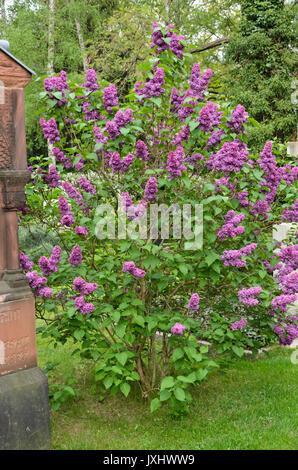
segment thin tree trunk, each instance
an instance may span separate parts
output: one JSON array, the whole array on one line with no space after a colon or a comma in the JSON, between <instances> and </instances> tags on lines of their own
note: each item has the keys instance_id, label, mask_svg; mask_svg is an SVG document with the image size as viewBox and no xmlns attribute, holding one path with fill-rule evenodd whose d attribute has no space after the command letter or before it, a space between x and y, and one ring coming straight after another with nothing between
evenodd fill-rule
<instances>
[{"instance_id":1,"label":"thin tree trunk","mask_svg":"<svg viewBox=\"0 0 298 470\"><path fill-rule=\"evenodd\" d=\"M0 0L1 19L2 26L2 30L0 34L0 36L2 39L6 39L6 19L7 21L6 17L5 0Z\"/></svg>"},{"instance_id":2,"label":"thin tree trunk","mask_svg":"<svg viewBox=\"0 0 298 470\"><path fill-rule=\"evenodd\" d=\"M48 62L47 67L48 75L50 75L54 73L54 56L55 48L54 43L55 21L55 0L49 0L49 16L48 37Z\"/></svg>"},{"instance_id":3,"label":"thin tree trunk","mask_svg":"<svg viewBox=\"0 0 298 470\"><path fill-rule=\"evenodd\" d=\"M81 50L82 53L83 67L85 74L88 68L88 63L87 58L86 49L80 23L78 19L76 18L75 17L75 21L76 27L78 40Z\"/></svg>"},{"instance_id":4,"label":"thin tree trunk","mask_svg":"<svg viewBox=\"0 0 298 470\"><path fill-rule=\"evenodd\" d=\"M55 45L54 41L55 25L55 0L49 0L49 14L48 37L48 56L47 71L49 76L54 73L54 63ZM51 158L55 165L55 158L53 154L53 146L48 140L48 154Z\"/></svg>"}]
</instances>

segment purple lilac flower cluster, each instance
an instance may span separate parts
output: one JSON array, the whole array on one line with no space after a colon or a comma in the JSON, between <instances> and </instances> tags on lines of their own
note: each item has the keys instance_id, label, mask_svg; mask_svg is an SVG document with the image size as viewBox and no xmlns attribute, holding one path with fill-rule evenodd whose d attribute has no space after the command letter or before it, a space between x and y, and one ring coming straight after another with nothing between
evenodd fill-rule
<instances>
[{"instance_id":1,"label":"purple lilac flower cluster","mask_svg":"<svg viewBox=\"0 0 298 470\"><path fill-rule=\"evenodd\" d=\"M279 170L277 166L276 160L272 152L272 142L266 142L263 150L260 154L261 158L256 161L264 172L264 176L265 182L260 182L260 186L266 186L269 191L266 195L265 201L269 204L273 202L282 178L282 175Z\"/></svg>"},{"instance_id":2,"label":"purple lilac flower cluster","mask_svg":"<svg viewBox=\"0 0 298 470\"><path fill-rule=\"evenodd\" d=\"M38 295L44 297L51 297L53 294L52 288L48 287L42 285L47 283L47 281L46 277L39 276L39 274L35 271L31 271L33 272L27 272L26 274L27 280L28 278L29 285L34 291L35 295Z\"/></svg>"},{"instance_id":3,"label":"purple lilac flower cluster","mask_svg":"<svg viewBox=\"0 0 298 470\"><path fill-rule=\"evenodd\" d=\"M99 86L98 87L97 80L97 75L94 69L90 68L92 69L88 69L86 73L86 81L83 85L89 92L93 92L97 90Z\"/></svg>"},{"instance_id":4,"label":"purple lilac flower cluster","mask_svg":"<svg viewBox=\"0 0 298 470\"><path fill-rule=\"evenodd\" d=\"M157 198L158 186L157 179L154 177L150 177L146 185L144 194L144 198L151 202L156 200Z\"/></svg>"},{"instance_id":5,"label":"purple lilac flower cluster","mask_svg":"<svg viewBox=\"0 0 298 470\"><path fill-rule=\"evenodd\" d=\"M272 211L271 210L270 206L265 200L259 199L255 204L251 206L250 211L250 213L254 216L254 220L267 220L268 216L268 212Z\"/></svg>"},{"instance_id":6,"label":"purple lilac flower cluster","mask_svg":"<svg viewBox=\"0 0 298 470\"><path fill-rule=\"evenodd\" d=\"M152 41L151 48L157 47L156 53L159 54L169 48L179 59L183 59L183 51L184 47L181 42L185 37L181 35L177 36L177 34L170 30L174 29L174 25L171 24L166 27L167 32L165 36L164 36L157 22L153 23L152 36ZM170 44L169 44L163 40L167 38L171 38Z\"/></svg>"},{"instance_id":7,"label":"purple lilac flower cluster","mask_svg":"<svg viewBox=\"0 0 298 470\"><path fill-rule=\"evenodd\" d=\"M99 286L95 283L89 283L84 280L80 277L77 278L73 280L73 288L74 290L79 292L80 296L75 298L74 304L77 309L84 315L88 314L94 311L95 307L93 303L86 303L84 297L85 295L89 295L95 291L98 287Z\"/></svg>"},{"instance_id":8,"label":"purple lilac flower cluster","mask_svg":"<svg viewBox=\"0 0 298 470\"><path fill-rule=\"evenodd\" d=\"M221 123L223 111L218 111L219 107L209 100L204 107L200 110L199 117L195 120L199 122L199 128L205 132L209 132L211 131L213 127L217 127Z\"/></svg>"},{"instance_id":9,"label":"purple lilac flower cluster","mask_svg":"<svg viewBox=\"0 0 298 470\"><path fill-rule=\"evenodd\" d=\"M38 264L42 271L44 276L47 276L53 273L58 271L58 266L60 261L61 253L61 249L59 245L56 245L53 249L50 258L44 257L46 256L40 256Z\"/></svg>"},{"instance_id":10,"label":"purple lilac flower cluster","mask_svg":"<svg viewBox=\"0 0 298 470\"><path fill-rule=\"evenodd\" d=\"M292 222L297 223L298 221L298 199L296 199L296 200L291 207L292 210L291 210L287 208L284 211L282 215L282 219L294 223Z\"/></svg>"},{"instance_id":11,"label":"purple lilac flower cluster","mask_svg":"<svg viewBox=\"0 0 298 470\"><path fill-rule=\"evenodd\" d=\"M57 106L61 106L66 104L68 102L65 98L65 90L69 90L69 87L67 82L66 73L65 71L61 71L59 76L52 76L48 78L44 79L44 87L45 89L48 93L48 97L51 99L57 99ZM62 93L62 98L58 99L51 93L55 90Z\"/></svg>"},{"instance_id":12,"label":"purple lilac flower cluster","mask_svg":"<svg viewBox=\"0 0 298 470\"><path fill-rule=\"evenodd\" d=\"M61 150L57 147L53 147L52 151L55 158L57 162L59 162L67 169L71 168L72 166L72 161L70 157L66 157L63 151Z\"/></svg>"},{"instance_id":13,"label":"purple lilac flower cluster","mask_svg":"<svg viewBox=\"0 0 298 470\"><path fill-rule=\"evenodd\" d=\"M70 255L68 259L69 262L74 268L82 263L82 255L81 248L77 245L75 245L72 250Z\"/></svg>"},{"instance_id":14,"label":"purple lilac flower cluster","mask_svg":"<svg viewBox=\"0 0 298 470\"><path fill-rule=\"evenodd\" d=\"M172 334L176 334L180 336L182 336L186 328L185 326L179 323L175 323L175 324L172 328L171 326L171 330L170 330Z\"/></svg>"},{"instance_id":15,"label":"purple lilac flower cluster","mask_svg":"<svg viewBox=\"0 0 298 470\"><path fill-rule=\"evenodd\" d=\"M29 260L29 257L22 252L20 252L20 265L21 269L27 272L30 271L32 271L34 263Z\"/></svg>"},{"instance_id":16,"label":"purple lilac flower cluster","mask_svg":"<svg viewBox=\"0 0 298 470\"><path fill-rule=\"evenodd\" d=\"M169 173L168 175L168 179L174 179L179 177L182 175L182 171L184 171L187 169L184 164L184 152L183 148L181 145L177 146L176 151L170 151L168 157L167 162L167 166L166 168Z\"/></svg>"},{"instance_id":17,"label":"purple lilac flower cluster","mask_svg":"<svg viewBox=\"0 0 298 470\"><path fill-rule=\"evenodd\" d=\"M260 286L256 286L256 287L247 288L249 289L244 288L239 291L238 292L239 302L250 306L254 306L258 304L259 300L254 298L254 297L262 292L262 288Z\"/></svg>"},{"instance_id":18,"label":"purple lilac flower cluster","mask_svg":"<svg viewBox=\"0 0 298 470\"><path fill-rule=\"evenodd\" d=\"M129 193L123 192L121 195L121 203L124 210L127 211L129 207L133 205L133 202L131 196L130 197Z\"/></svg>"},{"instance_id":19,"label":"purple lilac flower cluster","mask_svg":"<svg viewBox=\"0 0 298 470\"><path fill-rule=\"evenodd\" d=\"M83 177L80 177L78 180L80 186L85 192L93 194L96 194L96 189L95 187L90 181Z\"/></svg>"},{"instance_id":20,"label":"purple lilac flower cluster","mask_svg":"<svg viewBox=\"0 0 298 470\"><path fill-rule=\"evenodd\" d=\"M230 120L227 122L226 126L230 128L232 132L237 133L237 134L244 131L244 129L243 124L247 122L248 122L248 114L245 109L245 107L239 104L234 110L233 109L232 115L229 116Z\"/></svg>"},{"instance_id":21,"label":"purple lilac flower cluster","mask_svg":"<svg viewBox=\"0 0 298 470\"><path fill-rule=\"evenodd\" d=\"M119 101L118 100L117 90L115 85L111 83L108 87L104 88L103 95L103 105L109 114L110 113L112 112L112 107L114 107L118 106Z\"/></svg>"},{"instance_id":22,"label":"purple lilac flower cluster","mask_svg":"<svg viewBox=\"0 0 298 470\"><path fill-rule=\"evenodd\" d=\"M230 210L226 215L225 220L225 222L221 229L220 228L217 232L217 237L222 241L223 241L227 238L233 238L243 233L245 229L243 226L238 226L240 222L242 222L245 218L245 214L241 213L237 215L236 216L234 210Z\"/></svg>"},{"instance_id":23,"label":"purple lilac flower cluster","mask_svg":"<svg viewBox=\"0 0 298 470\"><path fill-rule=\"evenodd\" d=\"M247 323L247 319L245 318L243 318L239 321L237 321L233 323L230 325L230 329L233 331L235 331L239 330L244 329Z\"/></svg>"},{"instance_id":24,"label":"purple lilac flower cluster","mask_svg":"<svg viewBox=\"0 0 298 470\"><path fill-rule=\"evenodd\" d=\"M221 258L224 262L225 267L226 266L233 266L238 268L245 267L246 265L246 261L241 259L243 256L247 256L253 252L257 247L257 243L252 243L248 245L247 245L239 250L225 250Z\"/></svg>"},{"instance_id":25,"label":"purple lilac flower cluster","mask_svg":"<svg viewBox=\"0 0 298 470\"><path fill-rule=\"evenodd\" d=\"M88 121L99 120L104 119L104 118L101 114L96 108L94 110L94 108L88 100L85 100L82 104L82 113L83 111L85 121L90 122Z\"/></svg>"},{"instance_id":26,"label":"purple lilac flower cluster","mask_svg":"<svg viewBox=\"0 0 298 470\"><path fill-rule=\"evenodd\" d=\"M199 302L200 298L198 294L197 293L193 293L191 297L187 306L187 309L191 311L191 312L195 312L199 307Z\"/></svg>"},{"instance_id":27,"label":"purple lilac flower cluster","mask_svg":"<svg viewBox=\"0 0 298 470\"><path fill-rule=\"evenodd\" d=\"M134 160L134 156L133 154L129 154L127 155L121 160L120 154L117 152L113 152L110 158L109 163L112 169L113 174L114 173L118 172L123 174L126 170L127 171L130 166Z\"/></svg>"},{"instance_id":28,"label":"purple lilac flower cluster","mask_svg":"<svg viewBox=\"0 0 298 470\"><path fill-rule=\"evenodd\" d=\"M194 93L192 89L188 89L183 95L181 104L178 109L177 112L179 119L183 122L194 113L196 105L197 105L197 98Z\"/></svg>"},{"instance_id":29,"label":"purple lilac flower cluster","mask_svg":"<svg viewBox=\"0 0 298 470\"><path fill-rule=\"evenodd\" d=\"M186 125L179 131L177 135L175 135L173 140L171 141L171 145L178 145L182 143L183 141L187 142L189 138L190 134L190 129L188 125Z\"/></svg>"},{"instance_id":30,"label":"purple lilac flower cluster","mask_svg":"<svg viewBox=\"0 0 298 470\"><path fill-rule=\"evenodd\" d=\"M224 130L220 129L217 131L213 131L210 137L208 138L206 146L207 150L211 148L211 147L215 147L221 142L221 138L224 134Z\"/></svg>"},{"instance_id":31,"label":"purple lilac flower cluster","mask_svg":"<svg viewBox=\"0 0 298 470\"><path fill-rule=\"evenodd\" d=\"M133 219L136 221L140 219L142 217L146 215L147 207L147 203L145 200L141 200L137 206L134 206L133 202L129 194L130 193L122 193L121 196L121 204L123 209L127 214L127 218L129 219Z\"/></svg>"},{"instance_id":32,"label":"purple lilac flower cluster","mask_svg":"<svg viewBox=\"0 0 298 470\"><path fill-rule=\"evenodd\" d=\"M87 237L88 235L88 229L86 227L82 226L76 226L75 228L75 232L77 235Z\"/></svg>"},{"instance_id":33,"label":"purple lilac flower cluster","mask_svg":"<svg viewBox=\"0 0 298 470\"><path fill-rule=\"evenodd\" d=\"M213 72L211 69L207 69L204 74L201 75L200 64L196 62L193 66L190 80L189 84L192 91L193 90L194 94L199 101L203 101L205 97L204 96L203 92L205 92L212 76Z\"/></svg>"},{"instance_id":34,"label":"purple lilac flower cluster","mask_svg":"<svg viewBox=\"0 0 298 470\"><path fill-rule=\"evenodd\" d=\"M143 85L143 82L138 82L136 85L135 90L138 95L142 96L147 99L153 97L159 97L163 93L165 93L165 89L162 87L165 83L164 77L165 77L164 69L157 66L153 79L148 79Z\"/></svg>"},{"instance_id":35,"label":"purple lilac flower cluster","mask_svg":"<svg viewBox=\"0 0 298 470\"><path fill-rule=\"evenodd\" d=\"M137 140L136 145L136 158L140 158L144 161L147 161L149 157L148 146L141 140Z\"/></svg>"},{"instance_id":36,"label":"purple lilac flower cluster","mask_svg":"<svg viewBox=\"0 0 298 470\"><path fill-rule=\"evenodd\" d=\"M182 104L184 100L184 94L181 95L175 87L173 87L171 95L171 112L178 112L178 110Z\"/></svg>"},{"instance_id":37,"label":"purple lilac flower cluster","mask_svg":"<svg viewBox=\"0 0 298 470\"><path fill-rule=\"evenodd\" d=\"M280 285L283 293L286 294L294 294L298 293L298 272L292 272L287 275L281 277L280 281Z\"/></svg>"},{"instance_id":38,"label":"purple lilac flower cluster","mask_svg":"<svg viewBox=\"0 0 298 470\"><path fill-rule=\"evenodd\" d=\"M49 139L49 142L52 144L61 140L59 131L57 127L56 121L54 118L50 118L48 122L43 118L40 119L40 124L42 127L45 139Z\"/></svg>"},{"instance_id":39,"label":"purple lilac flower cluster","mask_svg":"<svg viewBox=\"0 0 298 470\"><path fill-rule=\"evenodd\" d=\"M132 111L129 107L124 113L120 110L117 112L114 118L114 121L107 121L106 126L106 130L110 139L114 140L121 135L120 131L125 125L129 124L132 120ZM105 143L106 141L104 136L97 131L97 134L99 138L98 141L99 142Z\"/></svg>"},{"instance_id":40,"label":"purple lilac flower cluster","mask_svg":"<svg viewBox=\"0 0 298 470\"><path fill-rule=\"evenodd\" d=\"M81 194L78 191L71 183L63 181L62 184L62 186L64 190L68 195L70 198L75 200L77 204L81 204L83 202L83 198Z\"/></svg>"},{"instance_id":41,"label":"purple lilac flower cluster","mask_svg":"<svg viewBox=\"0 0 298 470\"><path fill-rule=\"evenodd\" d=\"M44 173L43 172L42 177L47 184L52 188L54 188L60 185L60 177L55 165L50 165L48 173Z\"/></svg>"},{"instance_id":42,"label":"purple lilac flower cluster","mask_svg":"<svg viewBox=\"0 0 298 470\"><path fill-rule=\"evenodd\" d=\"M274 330L274 331L279 337L279 341L281 345L291 345L293 341L297 338L298 338L298 317L294 315L292 316L286 316L285 321L282 323L289 323L288 325L284 325L284 329L283 327L279 325L275 325Z\"/></svg>"},{"instance_id":43,"label":"purple lilac flower cluster","mask_svg":"<svg viewBox=\"0 0 298 470\"><path fill-rule=\"evenodd\" d=\"M287 310L287 306L295 302L298 298L296 294L282 294L281 296L277 296L271 301L271 305L276 309L280 309L284 314Z\"/></svg>"},{"instance_id":44,"label":"purple lilac flower cluster","mask_svg":"<svg viewBox=\"0 0 298 470\"><path fill-rule=\"evenodd\" d=\"M282 248L280 252L277 253L277 255L282 262L288 267L292 268L294 270L298 269L298 244L294 244L296 245L289 246Z\"/></svg>"},{"instance_id":45,"label":"purple lilac flower cluster","mask_svg":"<svg viewBox=\"0 0 298 470\"><path fill-rule=\"evenodd\" d=\"M247 160L248 152L245 144L236 139L231 142L225 142L219 151L215 154L211 156L208 162L208 167L211 169L217 169L218 171L229 172L227 173L234 172L238 173L242 168Z\"/></svg>"},{"instance_id":46,"label":"purple lilac flower cluster","mask_svg":"<svg viewBox=\"0 0 298 470\"><path fill-rule=\"evenodd\" d=\"M236 196L240 203L240 206L243 207L247 207L251 204L250 203L248 199L248 192L246 191L240 191L242 192L238 192Z\"/></svg>"},{"instance_id":47,"label":"purple lilac flower cluster","mask_svg":"<svg viewBox=\"0 0 298 470\"><path fill-rule=\"evenodd\" d=\"M124 273L128 272L134 276L136 278L144 278L147 272L136 267L134 262L132 261L129 262L124 262L122 270Z\"/></svg>"},{"instance_id":48,"label":"purple lilac flower cluster","mask_svg":"<svg viewBox=\"0 0 298 470\"><path fill-rule=\"evenodd\" d=\"M69 227L75 223L73 216L73 212L71 212L71 206L68 202L66 198L64 196L60 196L59 199L59 211L62 215L62 225Z\"/></svg>"},{"instance_id":49,"label":"purple lilac flower cluster","mask_svg":"<svg viewBox=\"0 0 298 470\"><path fill-rule=\"evenodd\" d=\"M93 130L95 137L96 144L97 143L101 143L105 144L108 140L108 139L103 133L99 127L94 127Z\"/></svg>"}]
</instances>

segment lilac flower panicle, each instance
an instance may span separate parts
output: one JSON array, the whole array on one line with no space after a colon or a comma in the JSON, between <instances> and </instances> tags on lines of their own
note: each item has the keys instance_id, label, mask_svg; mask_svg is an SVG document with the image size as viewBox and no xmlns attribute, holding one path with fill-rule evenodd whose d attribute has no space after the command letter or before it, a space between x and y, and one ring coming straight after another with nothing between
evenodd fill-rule
<instances>
[{"instance_id":1,"label":"lilac flower panicle","mask_svg":"<svg viewBox=\"0 0 298 470\"><path fill-rule=\"evenodd\" d=\"M21 269L28 272L28 271L32 271L34 264L34 263L29 260L29 257L22 252L20 252L20 265Z\"/></svg>"},{"instance_id":2,"label":"lilac flower panicle","mask_svg":"<svg viewBox=\"0 0 298 470\"><path fill-rule=\"evenodd\" d=\"M89 283L80 277L77 278L73 280L73 289L81 294L81 296L88 295L89 295L95 291L98 287L97 283Z\"/></svg>"},{"instance_id":3,"label":"lilac flower panicle","mask_svg":"<svg viewBox=\"0 0 298 470\"><path fill-rule=\"evenodd\" d=\"M86 227L82 226L76 226L75 228L75 232L77 235L87 237L88 235L88 229Z\"/></svg>"},{"instance_id":4,"label":"lilac flower panicle","mask_svg":"<svg viewBox=\"0 0 298 470\"><path fill-rule=\"evenodd\" d=\"M183 52L184 46L181 42L185 37L181 35L177 36L178 35L174 32L170 30L175 28L171 24L166 27L167 32L165 37L159 28L159 24L157 22L153 23L152 36L152 41L151 48L156 47L156 53L159 54L164 51L170 48L173 54L177 56L179 59L183 59ZM170 44L164 41L165 38L171 38Z\"/></svg>"},{"instance_id":5,"label":"lilac flower panicle","mask_svg":"<svg viewBox=\"0 0 298 470\"><path fill-rule=\"evenodd\" d=\"M75 221L72 215L70 214L66 214L62 216L61 224L67 227L71 227L75 222Z\"/></svg>"},{"instance_id":6,"label":"lilac flower panicle","mask_svg":"<svg viewBox=\"0 0 298 470\"><path fill-rule=\"evenodd\" d=\"M97 143L101 143L105 144L108 140L108 139L103 133L99 127L93 127L93 131L95 136L96 142Z\"/></svg>"},{"instance_id":7,"label":"lilac flower panicle","mask_svg":"<svg viewBox=\"0 0 298 470\"><path fill-rule=\"evenodd\" d=\"M180 336L182 336L186 328L185 326L179 323L174 323L176 324L172 327L171 328L171 332L172 334L176 334Z\"/></svg>"},{"instance_id":8,"label":"lilac flower panicle","mask_svg":"<svg viewBox=\"0 0 298 470\"><path fill-rule=\"evenodd\" d=\"M124 273L128 272L134 276L136 278L144 278L146 274L146 272L136 267L134 262L132 261L128 262L124 262L122 270Z\"/></svg>"},{"instance_id":9,"label":"lilac flower panicle","mask_svg":"<svg viewBox=\"0 0 298 470\"><path fill-rule=\"evenodd\" d=\"M247 319L245 318L243 318L239 321L237 321L231 324L230 327L232 331L236 331L242 329L244 329L247 323Z\"/></svg>"},{"instance_id":10,"label":"lilac flower panicle","mask_svg":"<svg viewBox=\"0 0 298 470\"><path fill-rule=\"evenodd\" d=\"M256 306L259 302L259 300L254 298L254 297L262 292L262 288L260 286L256 286L256 287L247 288L249 289L244 288L239 291L238 292L239 301L244 304L251 306Z\"/></svg>"},{"instance_id":11,"label":"lilac flower panicle","mask_svg":"<svg viewBox=\"0 0 298 470\"><path fill-rule=\"evenodd\" d=\"M42 176L42 177L47 184L52 188L54 188L60 185L60 177L58 172L55 166L54 165L50 165L48 173L44 173Z\"/></svg>"},{"instance_id":12,"label":"lilac flower panicle","mask_svg":"<svg viewBox=\"0 0 298 470\"><path fill-rule=\"evenodd\" d=\"M45 139L49 139L50 143L53 144L60 141L60 135L56 122L54 118L50 118L48 122L43 118L40 118L40 123L42 127Z\"/></svg>"},{"instance_id":13,"label":"lilac flower panicle","mask_svg":"<svg viewBox=\"0 0 298 470\"><path fill-rule=\"evenodd\" d=\"M106 125L106 129L110 139L114 140L121 135L120 131L117 125L114 121L107 121Z\"/></svg>"},{"instance_id":14,"label":"lilac flower panicle","mask_svg":"<svg viewBox=\"0 0 298 470\"><path fill-rule=\"evenodd\" d=\"M59 199L59 211L64 215L68 214L69 213L71 209L71 205L69 204L67 200L64 196L60 196Z\"/></svg>"},{"instance_id":15,"label":"lilac flower panicle","mask_svg":"<svg viewBox=\"0 0 298 470\"><path fill-rule=\"evenodd\" d=\"M158 187L157 180L155 177L150 177L146 185L145 189L144 198L151 202L156 200L157 198Z\"/></svg>"},{"instance_id":16,"label":"lilac flower panicle","mask_svg":"<svg viewBox=\"0 0 298 470\"><path fill-rule=\"evenodd\" d=\"M66 169L68 169L72 167L72 161L70 157L66 157L63 151L61 150L57 147L53 147L52 151L54 156L56 160L56 162L60 162Z\"/></svg>"},{"instance_id":17,"label":"lilac flower panicle","mask_svg":"<svg viewBox=\"0 0 298 470\"><path fill-rule=\"evenodd\" d=\"M149 154L147 145L141 140L137 140L136 145L136 158L140 158L144 161L146 161L148 160L148 156Z\"/></svg>"},{"instance_id":18,"label":"lilac flower panicle","mask_svg":"<svg viewBox=\"0 0 298 470\"><path fill-rule=\"evenodd\" d=\"M36 294L43 297L52 297L53 295L53 291L51 287L47 287L41 287L36 290Z\"/></svg>"},{"instance_id":19,"label":"lilac flower panicle","mask_svg":"<svg viewBox=\"0 0 298 470\"><path fill-rule=\"evenodd\" d=\"M298 298L296 294L284 294L280 296L276 296L271 302L271 305L276 309L280 309L284 314L287 310L287 306L295 302Z\"/></svg>"},{"instance_id":20,"label":"lilac flower panicle","mask_svg":"<svg viewBox=\"0 0 298 470\"><path fill-rule=\"evenodd\" d=\"M118 98L116 86L114 84L110 84L108 87L104 88L103 97L103 105L108 112L111 113L112 111L112 107L117 107L118 105Z\"/></svg>"},{"instance_id":21,"label":"lilac flower panicle","mask_svg":"<svg viewBox=\"0 0 298 470\"><path fill-rule=\"evenodd\" d=\"M78 180L80 186L85 192L93 194L96 194L96 189L94 185L89 181L85 178L84 177L80 177Z\"/></svg>"},{"instance_id":22,"label":"lilac flower panicle","mask_svg":"<svg viewBox=\"0 0 298 470\"><path fill-rule=\"evenodd\" d=\"M198 294L197 293L193 293L191 297L187 306L187 310L188 308L191 312L195 312L199 307L199 301L200 299Z\"/></svg>"},{"instance_id":23,"label":"lilac flower panicle","mask_svg":"<svg viewBox=\"0 0 298 470\"><path fill-rule=\"evenodd\" d=\"M236 139L231 142L225 142L220 150L215 154L210 157L209 162L209 166L214 169L225 172L234 172L238 173L242 168L247 160L248 152L246 148L246 144L241 143Z\"/></svg>"},{"instance_id":24,"label":"lilac flower panicle","mask_svg":"<svg viewBox=\"0 0 298 470\"><path fill-rule=\"evenodd\" d=\"M134 262L132 261L128 262L124 262L122 270L122 272L131 272L136 267Z\"/></svg>"},{"instance_id":25,"label":"lilac flower panicle","mask_svg":"<svg viewBox=\"0 0 298 470\"><path fill-rule=\"evenodd\" d=\"M248 122L248 114L245 109L245 107L239 104L233 111L229 118L232 118L227 122L226 126L230 128L232 132L237 133L243 132L244 130L243 124Z\"/></svg>"},{"instance_id":26,"label":"lilac flower panicle","mask_svg":"<svg viewBox=\"0 0 298 470\"><path fill-rule=\"evenodd\" d=\"M98 87L97 80L97 75L94 69L90 68L92 69L88 69L86 73L86 81L83 85L88 91L92 92L97 90L99 86Z\"/></svg>"},{"instance_id":27,"label":"lilac flower panicle","mask_svg":"<svg viewBox=\"0 0 298 470\"><path fill-rule=\"evenodd\" d=\"M238 226L239 223L245 219L245 214L241 213L237 215L236 216L234 210L230 210L227 214L225 219L225 223L222 227L222 228L217 231L217 237L222 241L223 241L227 238L233 238L237 236L242 234L245 230L243 226Z\"/></svg>"},{"instance_id":28,"label":"lilac flower panicle","mask_svg":"<svg viewBox=\"0 0 298 470\"><path fill-rule=\"evenodd\" d=\"M200 64L196 62L193 66L191 76L190 82L189 84L195 95L199 101L203 101L204 99L204 94L203 94L206 90L212 76L213 72L211 69L207 69L204 74L201 75Z\"/></svg>"},{"instance_id":29,"label":"lilac flower panicle","mask_svg":"<svg viewBox=\"0 0 298 470\"><path fill-rule=\"evenodd\" d=\"M209 149L212 147L216 147L221 141L222 136L224 135L224 131L221 129L217 131L213 131L211 135L208 139L207 141L206 148Z\"/></svg>"},{"instance_id":30,"label":"lilac flower panicle","mask_svg":"<svg viewBox=\"0 0 298 470\"><path fill-rule=\"evenodd\" d=\"M33 272L27 272L26 274L27 280L28 278L29 286L33 289L35 289L41 287L42 285L47 283L47 281L46 277L43 277L39 275L36 271L31 271Z\"/></svg>"},{"instance_id":31,"label":"lilac flower panicle","mask_svg":"<svg viewBox=\"0 0 298 470\"><path fill-rule=\"evenodd\" d=\"M184 171L187 169L183 163L184 161L184 152L182 146L177 146L177 147L176 151L170 151L168 157L167 162L167 166L166 168L169 174L168 175L168 179L174 179L179 177L182 175L182 171Z\"/></svg>"},{"instance_id":32,"label":"lilac flower panicle","mask_svg":"<svg viewBox=\"0 0 298 470\"><path fill-rule=\"evenodd\" d=\"M69 257L68 260L70 264L75 267L81 264L82 262L82 255L81 248L77 245L76 244L73 248Z\"/></svg>"},{"instance_id":33,"label":"lilac flower panicle","mask_svg":"<svg viewBox=\"0 0 298 470\"><path fill-rule=\"evenodd\" d=\"M212 102L208 101L204 107L201 110L199 114L198 120L200 129L204 131L205 132L210 132L214 126L215 127L216 127L221 123L222 117L223 112L218 110L219 107Z\"/></svg>"},{"instance_id":34,"label":"lilac flower panicle","mask_svg":"<svg viewBox=\"0 0 298 470\"><path fill-rule=\"evenodd\" d=\"M152 97L158 97L166 91L163 87L165 83L164 77L165 77L164 69L157 67L154 74L153 79L148 79L143 85L143 82L139 82L137 87L135 87L135 91L139 96L143 96L143 99L148 99Z\"/></svg>"}]
</instances>

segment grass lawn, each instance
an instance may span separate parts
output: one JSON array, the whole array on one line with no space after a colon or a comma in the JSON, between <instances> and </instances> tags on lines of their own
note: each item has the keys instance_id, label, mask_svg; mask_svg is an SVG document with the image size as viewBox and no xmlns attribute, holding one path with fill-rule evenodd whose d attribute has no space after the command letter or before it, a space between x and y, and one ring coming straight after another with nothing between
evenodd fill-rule
<instances>
[{"instance_id":1,"label":"grass lawn","mask_svg":"<svg viewBox=\"0 0 298 470\"><path fill-rule=\"evenodd\" d=\"M190 415L179 419L170 417L166 408L159 409L156 413L150 414L148 403L140 401L137 391L126 399L121 395L109 398L103 403L99 402L95 389L90 365L83 363L76 357L70 356L74 345L70 344L53 349L45 340L38 337L38 351L39 367L44 368L47 362L61 362L49 379L50 383L65 383L65 375L72 377L78 374L79 395L65 404L57 411L51 411L52 441L52 449L83 450L196 450L202 449L227 450L287 449L293 450L298 448L298 365L291 364L290 357L292 350L277 347L271 351L269 357L263 355L256 359L235 360L224 370L213 373L194 395L194 400Z\"/></svg>"}]
</instances>

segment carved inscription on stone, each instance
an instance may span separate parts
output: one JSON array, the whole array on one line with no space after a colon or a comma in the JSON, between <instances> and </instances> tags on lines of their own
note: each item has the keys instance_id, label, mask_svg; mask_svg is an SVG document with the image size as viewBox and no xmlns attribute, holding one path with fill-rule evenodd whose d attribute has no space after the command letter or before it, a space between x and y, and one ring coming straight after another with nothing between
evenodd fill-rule
<instances>
[{"instance_id":1,"label":"carved inscription on stone","mask_svg":"<svg viewBox=\"0 0 298 470\"><path fill-rule=\"evenodd\" d=\"M16 309L15 311L8 311L0 312L0 324L10 322L17 321L21 319L21 313L20 309Z\"/></svg>"}]
</instances>

